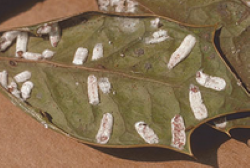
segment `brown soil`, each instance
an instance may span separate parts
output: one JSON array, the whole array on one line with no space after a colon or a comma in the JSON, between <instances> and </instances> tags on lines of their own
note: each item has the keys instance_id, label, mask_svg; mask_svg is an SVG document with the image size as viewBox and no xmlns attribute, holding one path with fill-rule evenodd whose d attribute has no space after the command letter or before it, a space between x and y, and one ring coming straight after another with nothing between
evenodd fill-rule
<instances>
[{"instance_id":1,"label":"brown soil","mask_svg":"<svg viewBox=\"0 0 250 168\"><path fill-rule=\"evenodd\" d=\"M77 167L91 168L100 167L118 167L123 168L143 167L147 168L162 167L187 167L202 168L211 167L230 168L228 167L246 168L250 167L250 148L245 144L250 137L250 129L237 129L232 131L233 139L231 139L224 134L214 130L205 125L195 131L192 137L192 141L193 151L197 159L165 149L153 148L123 149L110 149L98 148L80 144L73 140L43 127L43 125L37 122L12 104L6 97L0 95L0 152L0 167L11 167L15 168L20 167L42 168L43 167L66 167L64 168ZM26 25L30 25L36 23L74 14L90 10L96 10L97 6L94 0L48 0L41 2L32 4L31 1L37 2L39 0L29 0L30 4L23 4L23 8L17 7L10 10L1 17L0 22L0 30ZM0 9L7 8L4 4L5 0L1 0L0 5ZM19 0L7 0L13 3Z\"/></svg>"}]
</instances>

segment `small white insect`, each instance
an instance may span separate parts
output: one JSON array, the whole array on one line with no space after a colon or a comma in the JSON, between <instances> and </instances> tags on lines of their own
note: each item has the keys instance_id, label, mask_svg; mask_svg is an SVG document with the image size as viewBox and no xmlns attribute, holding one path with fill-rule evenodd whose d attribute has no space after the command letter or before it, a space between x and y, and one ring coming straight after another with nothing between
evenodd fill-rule
<instances>
[{"instance_id":1,"label":"small white insect","mask_svg":"<svg viewBox=\"0 0 250 168\"><path fill-rule=\"evenodd\" d=\"M121 1L117 2L117 4L115 8L115 12L116 12L120 13L125 11L124 1L119 0Z\"/></svg>"},{"instance_id":2,"label":"small white insect","mask_svg":"<svg viewBox=\"0 0 250 168\"><path fill-rule=\"evenodd\" d=\"M108 1L110 0L98 0L99 9L103 11L108 11L108 7L110 2Z\"/></svg>"},{"instance_id":3,"label":"small white insect","mask_svg":"<svg viewBox=\"0 0 250 168\"><path fill-rule=\"evenodd\" d=\"M49 124L45 123L43 125L45 129L48 129L48 125Z\"/></svg>"},{"instance_id":4,"label":"small white insect","mask_svg":"<svg viewBox=\"0 0 250 168\"><path fill-rule=\"evenodd\" d=\"M34 84L30 81L28 81L24 83L23 84L21 88L22 99L23 98L25 100L30 97L30 94L34 86Z\"/></svg>"},{"instance_id":5,"label":"small white insect","mask_svg":"<svg viewBox=\"0 0 250 168\"><path fill-rule=\"evenodd\" d=\"M217 91L221 91L225 89L226 85L226 83L224 79L223 78L210 76L202 72L202 70L201 70L196 73L196 81L202 86L207 87L205 88L210 88Z\"/></svg>"},{"instance_id":6,"label":"small white insect","mask_svg":"<svg viewBox=\"0 0 250 168\"><path fill-rule=\"evenodd\" d=\"M27 48L28 38L28 33L26 32L20 32L17 37L16 46L16 52L15 56L18 57L22 57L22 55L25 51L26 53Z\"/></svg>"},{"instance_id":7,"label":"small white insect","mask_svg":"<svg viewBox=\"0 0 250 168\"><path fill-rule=\"evenodd\" d=\"M88 78L88 93L89 103L93 105L95 105L99 104L98 89L97 82L97 78L93 75L89 75Z\"/></svg>"},{"instance_id":8,"label":"small white insect","mask_svg":"<svg viewBox=\"0 0 250 168\"><path fill-rule=\"evenodd\" d=\"M244 0L245 4L249 7L250 7L250 0Z\"/></svg>"},{"instance_id":9,"label":"small white insect","mask_svg":"<svg viewBox=\"0 0 250 168\"><path fill-rule=\"evenodd\" d=\"M21 83L19 82L24 82L31 78L31 72L27 71L24 71L20 73L15 76L14 78L16 82Z\"/></svg>"},{"instance_id":10,"label":"small white insect","mask_svg":"<svg viewBox=\"0 0 250 168\"><path fill-rule=\"evenodd\" d=\"M92 61L97 60L103 57L103 47L102 43L97 43L94 47L93 52Z\"/></svg>"},{"instance_id":11,"label":"small white insect","mask_svg":"<svg viewBox=\"0 0 250 168\"><path fill-rule=\"evenodd\" d=\"M100 78L98 81L98 85L101 91L106 94L106 93L110 93L111 85L108 79L109 78Z\"/></svg>"},{"instance_id":12,"label":"small white insect","mask_svg":"<svg viewBox=\"0 0 250 168\"><path fill-rule=\"evenodd\" d=\"M184 39L180 45L176 50L171 56L169 62L167 66L168 66L168 69L172 69L174 67L180 62L187 57L195 45L196 41L196 38L192 35L187 35Z\"/></svg>"},{"instance_id":13,"label":"small white insect","mask_svg":"<svg viewBox=\"0 0 250 168\"><path fill-rule=\"evenodd\" d=\"M87 60L88 54L88 50L87 48L79 47L75 53L73 61L73 64L80 65L81 65Z\"/></svg>"},{"instance_id":14,"label":"small white insect","mask_svg":"<svg viewBox=\"0 0 250 168\"><path fill-rule=\"evenodd\" d=\"M104 144L106 144L109 140L112 132L113 122L113 118L112 114L108 113L107 113L103 115L103 117L101 121L100 127L96 136L97 143Z\"/></svg>"},{"instance_id":15,"label":"small white insect","mask_svg":"<svg viewBox=\"0 0 250 168\"><path fill-rule=\"evenodd\" d=\"M41 59L42 58L42 54L39 53L25 52L22 54L22 56L24 59L36 61Z\"/></svg>"},{"instance_id":16,"label":"small white insect","mask_svg":"<svg viewBox=\"0 0 250 168\"><path fill-rule=\"evenodd\" d=\"M121 0L110 0L110 5L113 6L117 6L118 4Z\"/></svg>"},{"instance_id":17,"label":"small white insect","mask_svg":"<svg viewBox=\"0 0 250 168\"><path fill-rule=\"evenodd\" d=\"M158 18L156 18L150 21L150 23L151 27L154 28L159 28L160 23L160 19Z\"/></svg>"},{"instance_id":18,"label":"small white insect","mask_svg":"<svg viewBox=\"0 0 250 168\"><path fill-rule=\"evenodd\" d=\"M0 72L0 84L6 89L7 89L7 85L8 81L7 83L8 79L8 75L6 70L2 70L4 71Z\"/></svg>"},{"instance_id":19,"label":"small white insect","mask_svg":"<svg viewBox=\"0 0 250 168\"><path fill-rule=\"evenodd\" d=\"M46 59L49 59L53 57L54 55L56 53L48 49L44 50L42 53L42 57Z\"/></svg>"},{"instance_id":20,"label":"small white insect","mask_svg":"<svg viewBox=\"0 0 250 168\"><path fill-rule=\"evenodd\" d=\"M17 89L17 84L13 81L9 83L11 84L8 85L8 91L13 95L18 98L21 98L20 94L22 93Z\"/></svg>"},{"instance_id":21,"label":"small white insect","mask_svg":"<svg viewBox=\"0 0 250 168\"><path fill-rule=\"evenodd\" d=\"M195 117L197 120L201 120L207 118L208 114L207 108L206 107L203 102L202 98L201 93L198 87L192 84L190 86L189 97L190 105Z\"/></svg>"},{"instance_id":22,"label":"small white insect","mask_svg":"<svg viewBox=\"0 0 250 168\"><path fill-rule=\"evenodd\" d=\"M61 30L57 22L53 23L52 23L51 27L52 26L51 32L49 33L49 37L52 47L56 47L57 46L59 41L60 41L61 36L60 32L61 34Z\"/></svg>"},{"instance_id":23,"label":"small white insect","mask_svg":"<svg viewBox=\"0 0 250 168\"><path fill-rule=\"evenodd\" d=\"M172 146L178 149L182 150L184 147L186 143L186 141L185 126L183 118L179 115L175 115L174 118L171 119L171 123L172 139L171 146Z\"/></svg>"},{"instance_id":24,"label":"small white insect","mask_svg":"<svg viewBox=\"0 0 250 168\"><path fill-rule=\"evenodd\" d=\"M227 122L226 117L221 118L217 119L214 121L214 123L216 128L218 128L222 129L226 128L227 124Z\"/></svg>"},{"instance_id":25,"label":"small white insect","mask_svg":"<svg viewBox=\"0 0 250 168\"><path fill-rule=\"evenodd\" d=\"M146 44L150 44L159 43L164 41L169 38L169 36L166 30L161 30L154 32L152 36L153 37L149 37L145 38L145 42Z\"/></svg>"},{"instance_id":26,"label":"small white insect","mask_svg":"<svg viewBox=\"0 0 250 168\"><path fill-rule=\"evenodd\" d=\"M134 1L130 0L126 0L126 3L124 4L127 4L125 11L127 13L135 13L135 12L137 8L138 3Z\"/></svg>"},{"instance_id":27,"label":"small white insect","mask_svg":"<svg viewBox=\"0 0 250 168\"><path fill-rule=\"evenodd\" d=\"M7 32L6 32L1 36L0 41L0 51L3 51L7 49L12 43L16 38L20 32L21 31L9 31Z\"/></svg>"},{"instance_id":28,"label":"small white insect","mask_svg":"<svg viewBox=\"0 0 250 168\"><path fill-rule=\"evenodd\" d=\"M51 32L52 28L51 24L45 23L45 24L37 29L37 34L41 35L44 34L49 34Z\"/></svg>"},{"instance_id":29,"label":"small white insect","mask_svg":"<svg viewBox=\"0 0 250 168\"><path fill-rule=\"evenodd\" d=\"M150 127L143 121L138 121L140 122L135 123L135 128L138 133L145 141L146 142L150 144L154 144L159 143L159 139L158 137Z\"/></svg>"}]
</instances>

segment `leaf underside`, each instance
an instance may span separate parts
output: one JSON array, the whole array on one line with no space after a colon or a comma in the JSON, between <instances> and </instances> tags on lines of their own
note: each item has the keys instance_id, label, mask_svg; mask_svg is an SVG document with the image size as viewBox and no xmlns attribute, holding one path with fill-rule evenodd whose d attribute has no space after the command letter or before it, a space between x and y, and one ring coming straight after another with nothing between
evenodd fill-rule
<instances>
[{"instance_id":1,"label":"leaf underside","mask_svg":"<svg viewBox=\"0 0 250 168\"><path fill-rule=\"evenodd\" d=\"M50 60L37 62L14 58L15 48L15 43L5 52L0 53L0 70L7 70L10 78L27 69L33 74L31 80L34 84L31 97L26 103L20 103L25 107L33 109L37 116L41 117L39 109L49 115L52 119L44 118L39 122L47 122L51 128L56 127L83 142L96 144L95 137L98 131L103 113L111 113L114 118L113 132L107 146L114 146L119 147L147 145L134 128L134 124L139 121L145 121L159 137L159 145L171 149L171 120L176 114L180 114L185 120L187 143L182 152L191 154L189 139L193 130L201 124L219 116L246 110L250 108L249 98L243 87L238 85L236 79L214 48L213 41L214 27L187 27L162 19L160 29L167 31L170 38L163 42L155 44L145 44L145 39L160 28L150 28L150 22L154 17L134 18L127 18L96 14L84 14L59 22L62 29L62 38L57 47L52 49L46 36L40 37L30 34L28 45L28 51L41 53L44 49L50 49L56 52L55 56ZM87 86L87 79L90 74L94 74L97 78L108 77L112 85L111 93L103 94L99 89L100 104L93 106L88 103ZM189 104L189 87L191 83L199 86L205 104L208 110L208 118L202 121L196 120ZM171 70L167 70L167 64L172 54L188 34L195 36L197 42L188 57ZM195 73L201 69L208 74L224 78L227 84L225 90L218 92L198 85L195 79ZM77 47L89 48L88 61L81 66L72 65L72 60ZM102 43L104 47L104 57L96 61L91 61L92 49L96 43ZM10 61L17 62L17 66L11 66ZM32 26L34 30L38 26Z\"/></svg>"},{"instance_id":2,"label":"leaf underside","mask_svg":"<svg viewBox=\"0 0 250 168\"><path fill-rule=\"evenodd\" d=\"M138 9L146 9L148 11L144 10L145 15L156 15L169 18L178 22L184 23L192 25L213 25L217 24L222 27L222 33L220 37L220 42L222 54L226 58L231 69L236 75L243 84L243 85L250 93L250 80L249 73L250 61L248 60L249 50L249 46L248 48L250 42L249 38L250 14L250 8L246 4L246 0L158 0L154 1L148 0L137 0L138 4ZM136 15L140 14L142 10L139 10Z\"/></svg>"}]
</instances>

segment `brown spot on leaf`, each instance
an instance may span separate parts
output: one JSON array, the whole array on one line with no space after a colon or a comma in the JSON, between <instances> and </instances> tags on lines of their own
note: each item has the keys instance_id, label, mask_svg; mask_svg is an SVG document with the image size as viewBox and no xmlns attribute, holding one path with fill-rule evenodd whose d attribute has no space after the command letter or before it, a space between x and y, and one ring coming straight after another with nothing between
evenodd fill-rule
<instances>
[{"instance_id":1,"label":"brown spot on leaf","mask_svg":"<svg viewBox=\"0 0 250 168\"><path fill-rule=\"evenodd\" d=\"M100 64L98 64L97 67L99 69L106 69L106 67Z\"/></svg>"},{"instance_id":2,"label":"brown spot on leaf","mask_svg":"<svg viewBox=\"0 0 250 168\"><path fill-rule=\"evenodd\" d=\"M140 48L138 49L137 49L134 51L135 55L139 57L139 56L144 55L144 49Z\"/></svg>"},{"instance_id":3,"label":"brown spot on leaf","mask_svg":"<svg viewBox=\"0 0 250 168\"><path fill-rule=\"evenodd\" d=\"M23 54L23 51L18 51L17 53L18 57L20 57L21 58Z\"/></svg>"},{"instance_id":4,"label":"brown spot on leaf","mask_svg":"<svg viewBox=\"0 0 250 168\"><path fill-rule=\"evenodd\" d=\"M152 67L151 63L147 62L148 63L145 63L144 67L147 71L152 68Z\"/></svg>"},{"instance_id":5,"label":"brown spot on leaf","mask_svg":"<svg viewBox=\"0 0 250 168\"><path fill-rule=\"evenodd\" d=\"M13 61L9 61L9 64L14 67L17 66L17 62Z\"/></svg>"}]
</instances>

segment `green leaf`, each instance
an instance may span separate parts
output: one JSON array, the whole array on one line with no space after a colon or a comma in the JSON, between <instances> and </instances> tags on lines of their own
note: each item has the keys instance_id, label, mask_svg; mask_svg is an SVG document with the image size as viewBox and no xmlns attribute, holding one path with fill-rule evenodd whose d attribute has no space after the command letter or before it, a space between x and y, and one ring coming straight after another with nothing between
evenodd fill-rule
<instances>
[{"instance_id":1,"label":"green leaf","mask_svg":"<svg viewBox=\"0 0 250 168\"><path fill-rule=\"evenodd\" d=\"M240 78L239 83L243 83L248 90L249 92L250 90L250 78L249 74L250 68L250 61L249 57L250 51L249 47L250 43L249 37L250 35L250 17L248 17L248 19L243 22L239 25L237 26L223 27L221 31L220 40L220 44L222 52L224 53L227 59L230 63L234 70Z\"/></svg>"},{"instance_id":2,"label":"green leaf","mask_svg":"<svg viewBox=\"0 0 250 168\"><path fill-rule=\"evenodd\" d=\"M225 0L157 0L153 1L149 0L136 0L140 5L145 7L155 15L164 16L172 19L182 23L192 24L199 25L212 25L218 23L225 26L238 24L247 18L249 14L249 10L247 6L243 2L239 0L229 0L231 1Z\"/></svg>"},{"instance_id":3,"label":"green leaf","mask_svg":"<svg viewBox=\"0 0 250 168\"><path fill-rule=\"evenodd\" d=\"M237 85L237 80L215 49L213 44L214 32L215 27L187 27L161 18L161 28L153 28L149 22L156 18L151 17L135 18L129 18L96 14L83 14L59 22L62 32L61 40L56 48L52 48L46 36L39 37L35 35L37 28L43 24L32 26L27 51L39 53L48 48L56 53L51 60L31 61L15 57L15 44L0 54L0 70L6 69L10 78L21 72L27 70L32 73L31 81L35 84L30 97L26 102L21 101L2 88L2 92L7 95L13 102L21 107L40 122L59 132L74 138L81 142L106 147L127 147L150 146L169 148L191 155L190 138L192 132L200 125L214 118L224 115L249 110L250 106L250 98L243 87ZM87 78L92 74L98 78L107 77L112 85L110 94L104 94L99 90L100 103L96 105L89 104L88 95ZM171 147L171 119L176 115L181 115L185 122L187 142L182 151ZM204 103L208 111L208 117L202 121L195 119L189 103L189 93L190 83L199 86ZM190 54L174 68L170 70L167 67L171 54L178 48L185 37L191 34L196 38L196 43ZM196 72L202 69L207 74L223 78L226 82L226 88L220 92L199 85L196 81ZM114 118L113 130L109 142L104 145L97 144L95 137L98 131L104 113L111 113ZM139 135L134 128L137 121L143 121L151 127L159 138L159 143L154 145L148 145ZM74 53L78 47L87 48L89 52L87 62L79 66L72 64ZM146 44L147 38L160 29L166 31L170 37L160 43ZM104 57L95 61L91 61L93 47L98 43L102 43L104 48ZM19 89L22 84L18 84Z\"/></svg>"}]
</instances>

